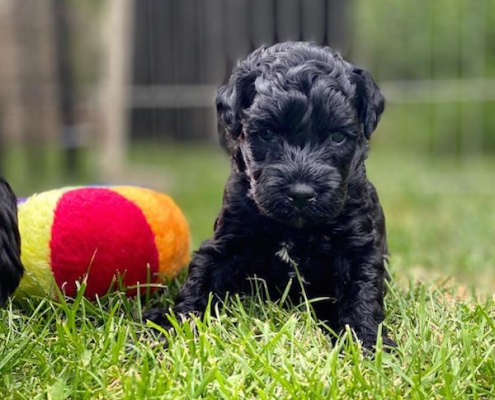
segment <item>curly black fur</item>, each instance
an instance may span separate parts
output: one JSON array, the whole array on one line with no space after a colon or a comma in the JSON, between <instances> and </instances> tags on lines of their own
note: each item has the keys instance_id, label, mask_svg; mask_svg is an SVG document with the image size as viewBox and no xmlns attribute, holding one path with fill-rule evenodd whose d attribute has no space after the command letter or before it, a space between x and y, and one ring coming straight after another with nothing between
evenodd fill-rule
<instances>
[{"instance_id":1,"label":"curly black fur","mask_svg":"<svg viewBox=\"0 0 495 400\"><path fill-rule=\"evenodd\" d=\"M23 275L24 269L21 260L21 242L17 217L17 198L7 182L0 178L0 304L4 303L7 299L15 290L18 286Z\"/></svg>"},{"instance_id":2,"label":"curly black fur","mask_svg":"<svg viewBox=\"0 0 495 400\"><path fill-rule=\"evenodd\" d=\"M344 60L330 48L299 42L288 42L258 49L237 65L228 83L219 90L217 100L218 115L225 128L225 141L232 158L232 171L225 189L223 205L215 224L214 237L202 244L191 262L188 276L177 298L173 311L179 314L204 313L210 292L216 300L222 300L229 291L249 292L251 286L249 278L255 276L264 280L273 297L279 295L293 279L291 296L297 301L301 293L297 273L308 298L326 298L314 304L316 315L338 333L348 324L367 348L372 348L376 341L379 324L384 320L384 283L387 276L384 263L387 252L384 217L375 189L367 179L364 162L368 152L368 142L384 109L384 98L369 74ZM145 318L167 326L166 310L147 311ZM384 343L393 345L384 332Z\"/></svg>"}]
</instances>

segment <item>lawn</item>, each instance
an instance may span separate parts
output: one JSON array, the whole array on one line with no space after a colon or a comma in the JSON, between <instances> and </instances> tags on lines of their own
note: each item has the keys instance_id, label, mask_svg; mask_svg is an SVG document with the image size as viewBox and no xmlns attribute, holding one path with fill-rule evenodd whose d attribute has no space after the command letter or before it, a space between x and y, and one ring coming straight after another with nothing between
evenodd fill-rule
<instances>
[{"instance_id":1,"label":"lawn","mask_svg":"<svg viewBox=\"0 0 495 400\"><path fill-rule=\"evenodd\" d=\"M334 399L410 398L415 399L489 399L495 396L495 258L495 208L494 161L488 157L457 159L439 159L408 153L397 154L377 148L373 150L368 166L369 178L376 184L387 216L390 249L392 253L390 268L393 278L387 299L388 316L386 322L400 348L392 355L382 352L379 343L376 357L364 356L348 332L334 348L312 317L309 304L280 307L276 304L233 296L219 318L196 321L197 331L186 324L167 334L168 348L164 347L138 322L143 303L114 294L92 303L78 297L75 301L34 299L21 303L11 303L1 311L0 338L0 391L5 399L189 399L193 398ZM211 234L213 222L221 203L222 186L228 173L228 161L223 153L207 147L180 148L175 146L147 148L138 145L131 155L134 164L147 163L161 178L159 187L173 195L189 219L195 247ZM169 305L170 297L165 294L152 300ZM173 282L170 291L175 292L178 282Z\"/></svg>"}]
</instances>

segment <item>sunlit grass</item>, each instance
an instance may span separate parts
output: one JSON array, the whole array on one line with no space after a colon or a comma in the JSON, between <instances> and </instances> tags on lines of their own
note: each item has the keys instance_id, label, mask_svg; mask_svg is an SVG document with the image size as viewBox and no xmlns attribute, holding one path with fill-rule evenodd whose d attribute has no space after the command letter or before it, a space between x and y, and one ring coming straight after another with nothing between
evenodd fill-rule
<instances>
[{"instance_id":1,"label":"sunlit grass","mask_svg":"<svg viewBox=\"0 0 495 400\"><path fill-rule=\"evenodd\" d=\"M2 379L0 385L4 398L21 399L49 398L54 399L163 399L224 398L309 399L430 398L446 399L469 398L491 398L495 389L493 378L495 371L495 305L492 299L480 304L471 296L458 299L451 290L420 285L402 289L394 286L388 296L389 317L386 321L400 346L393 355L384 353L379 345L375 357L366 356L348 333L333 348L329 338L308 313L305 306L286 308L258 299L232 297L218 318L207 317L205 321L195 320L195 329L172 318L176 330L165 333L167 347L135 321L140 305L114 294L95 304L79 297L72 303L31 300L1 311L3 322L0 327Z\"/></svg>"},{"instance_id":2,"label":"sunlit grass","mask_svg":"<svg viewBox=\"0 0 495 400\"><path fill-rule=\"evenodd\" d=\"M344 336L333 348L329 337L313 319L305 305L285 307L256 298L231 297L218 317L195 322L197 330L171 319L177 329L165 333L168 345L154 337L139 321L143 305L139 301L112 294L93 304L79 296L75 301L34 299L8 305L0 311L0 392L5 399L189 399L195 398L225 399L386 399L390 398L419 399L489 399L495 395L495 310L494 297L495 232L494 181L495 161L487 158L465 160L435 159L406 153L396 154L378 149L372 151L368 165L369 176L378 189L387 217L393 281L386 300L388 310L386 324L399 347L393 355L384 353L379 346L375 357L364 356L350 334ZM139 145L131 155L134 164L152 164L154 173L167 175L163 189L174 197L189 219L196 249L200 242L211 235L213 222L220 207L223 188L229 169L228 157L213 147L192 148L173 146L147 148ZM168 305L182 278L172 284L170 292L153 298L151 302Z\"/></svg>"}]
</instances>

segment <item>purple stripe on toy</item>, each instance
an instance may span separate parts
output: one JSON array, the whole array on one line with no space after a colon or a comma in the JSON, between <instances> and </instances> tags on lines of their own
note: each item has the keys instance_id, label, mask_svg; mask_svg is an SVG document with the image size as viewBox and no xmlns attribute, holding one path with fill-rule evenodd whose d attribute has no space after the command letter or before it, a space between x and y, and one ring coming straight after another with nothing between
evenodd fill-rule
<instances>
[{"instance_id":1,"label":"purple stripe on toy","mask_svg":"<svg viewBox=\"0 0 495 400\"><path fill-rule=\"evenodd\" d=\"M17 198L17 203L18 205L23 203L26 202L27 198Z\"/></svg>"}]
</instances>

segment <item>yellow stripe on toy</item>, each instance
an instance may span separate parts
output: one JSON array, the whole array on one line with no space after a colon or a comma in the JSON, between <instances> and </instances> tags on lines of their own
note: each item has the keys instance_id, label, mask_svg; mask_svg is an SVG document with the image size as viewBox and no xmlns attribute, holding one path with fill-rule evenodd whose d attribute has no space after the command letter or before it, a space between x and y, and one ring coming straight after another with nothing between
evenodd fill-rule
<instances>
[{"instance_id":1,"label":"yellow stripe on toy","mask_svg":"<svg viewBox=\"0 0 495 400\"><path fill-rule=\"evenodd\" d=\"M16 292L17 297L25 294L41 296L52 295L55 283L51 267L51 256L50 241L54 215L54 211L61 196L70 189L66 188L46 192L29 197L25 202L19 205L18 209L19 229L21 233L21 259L25 267L25 273Z\"/></svg>"}]
</instances>

